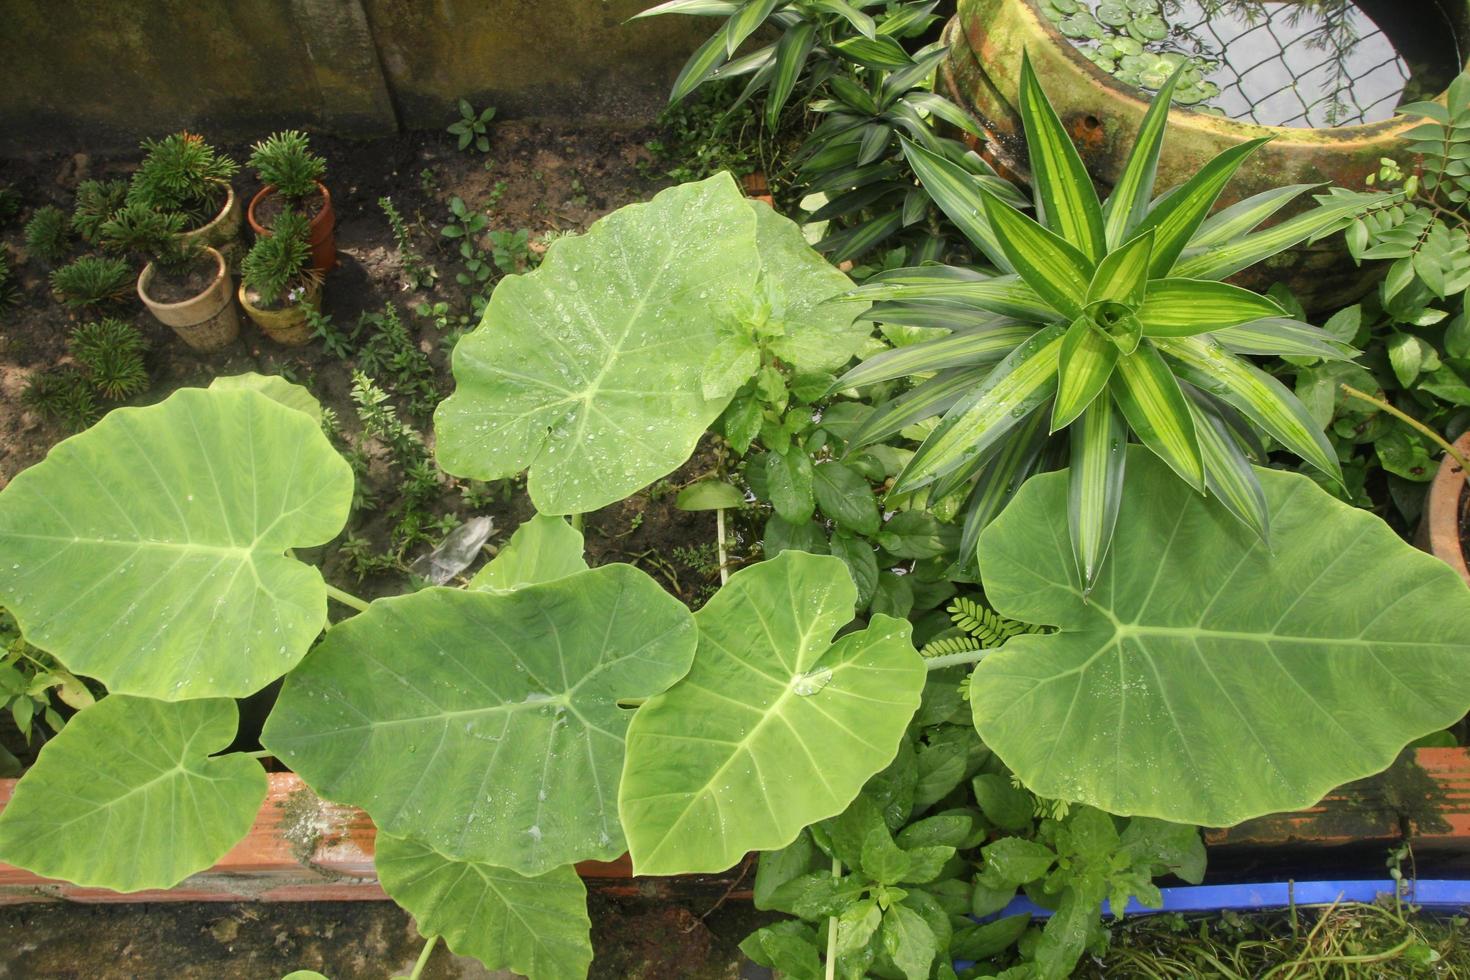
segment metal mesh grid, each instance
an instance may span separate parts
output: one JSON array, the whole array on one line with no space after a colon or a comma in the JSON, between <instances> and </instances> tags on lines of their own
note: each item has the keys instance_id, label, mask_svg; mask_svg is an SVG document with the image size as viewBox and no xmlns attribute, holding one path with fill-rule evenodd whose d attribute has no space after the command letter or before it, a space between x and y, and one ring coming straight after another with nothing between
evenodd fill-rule
<instances>
[{"instance_id":1,"label":"metal mesh grid","mask_svg":"<svg viewBox=\"0 0 1470 980\"><path fill-rule=\"evenodd\" d=\"M1220 95L1209 102L1231 117L1273 126L1326 127L1370 122L1390 117L1409 78L1407 66L1383 31L1352 3L1326 4L1316 16L1301 4L1253 0L1248 3L1171 0L1168 20L1182 49L1191 48L1220 66L1207 77L1220 87Z\"/></svg>"}]
</instances>

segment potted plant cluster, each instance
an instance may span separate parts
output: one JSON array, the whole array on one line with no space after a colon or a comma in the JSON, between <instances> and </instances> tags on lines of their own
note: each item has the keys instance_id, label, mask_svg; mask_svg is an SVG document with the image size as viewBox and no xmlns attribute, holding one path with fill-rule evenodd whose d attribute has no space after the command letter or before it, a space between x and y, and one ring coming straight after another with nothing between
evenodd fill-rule
<instances>
[{"instance_id":1,"label":"potted plant cluster","mask_svg":"<svg viewBox=\"0 0 1470 980\"><path fill-rule=\"evenodd\" d=\"M251 199L248 210L249 223L257 236L269 235L277 216L288 210L300 212L309 219L308 237L312 268L324 274L336 265L334 228L335 219L330 192L320 179L325 175L326 163L322 157L311 152L307 135L301 131L285 130L274 134L254 145L248 163L264 186Z\"/></svg>"},{"instance_id":2,"label":"potted plant cluster","mask_svg":"<svg viewBox=\"0 0 1470 980\"><path fill-rule=\"evenodd\" d=\"M307 309L320 311L322 274L310 265L309 224L305 215L295 211L285 211L278 214L269 234L259 236L241 264L241 282L238 295L241 305L249 316L272 340L287 346L301 346L309 341L312 334L307 319Z\"/></svg>"},{"instance_id":3,"label":"potted plant cluster","mask_svg":"<svg viewBox=\"0 0 1470 980\"><path fill-rule=\"evenodd\" d=\"M238 164L217 151L196 134L181 131L156 141L143 140L144 159L129 184L125 202L161 212L179 214L183 219L180 233L205 245L227 251L239 237L242 210L231 181L238 169Z\"/></svg>"},{"instance_id":4,"label":"potted plant cluster","mask_svg":"<svg viewBox=\"0 0 1470 980\"><path fill-rule=\"evenodd\" d=\"M233 282L223 254L197 236L185 234L186 217L179 211L159 211L141 202L126 205L100 226L99 236L107 250L127 254L145 263L137 279L136 292L149 311L161 322L172 328L189 347L202 352L216 351L233 342L238 334L238 318L233 302Z\"/></svg>"}]
</instances>

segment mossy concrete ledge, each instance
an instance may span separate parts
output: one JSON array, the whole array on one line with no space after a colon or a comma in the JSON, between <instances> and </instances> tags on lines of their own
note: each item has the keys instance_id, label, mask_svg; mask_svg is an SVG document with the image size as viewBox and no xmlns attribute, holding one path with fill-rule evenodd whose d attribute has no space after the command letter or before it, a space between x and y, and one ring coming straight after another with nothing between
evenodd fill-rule
<instances>
[{"instance_id":1,"label":"mossy concrete ledge","mask_svg":"<svg viewBox=\"0 0 1470 980\"><path fill-rule=\"evenodd\" d=\"M134 142L140 136L184 128L206 131L213 139L252 139L263 130L295 125L344 136L381 137L406 129L442 128L455 118L454 101L461 96L511 117L549 116L640 121L656 115L679 68L711 27L699 18L666 18L624 23L651 0L152 0L147 3L117 3L110 0L14 0L6 5L7 30L0 32L0 62L7 68L7 84L0 88L0 153L22 153L39 142L71 141L84 148Z\"/></svg>"}]
</instances>

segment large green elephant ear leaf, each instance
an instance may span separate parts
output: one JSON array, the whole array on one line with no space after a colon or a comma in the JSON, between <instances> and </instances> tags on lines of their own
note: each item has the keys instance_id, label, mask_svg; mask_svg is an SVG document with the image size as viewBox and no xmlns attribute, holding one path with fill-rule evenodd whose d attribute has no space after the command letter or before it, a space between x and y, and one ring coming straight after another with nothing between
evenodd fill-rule
<instances>
[{"instance_id":1,"label":"large green elephant ear leaf","mask_svg":"<svg viewBox=\"0 0 1470 980\"><path fill-rule=\"evenodd\" d=\"M571 980L585 977L593 957L585 885L570 865L533 878L487 864L449 860L418 841L379 834L374 863L384 890L397 904L412 914L422 935L443 937L453 953L475 957L491 972L505 968L534 980Z\"/></svg>"},{"instance_id":2,"label":"large green elephant ear leaf","mask_svg":"<svg viewBox=\"0 0 1470 980\"><path fill-rule=\"evenodd\" d=\"M437 588L374 602L367 611L334 627L306 660L288 677L262 737L263 743L324 797L364 808L383 832L414 837L449 858L492 864L533 876L579 860L615 858L626 849L616 810L616 793L630 711L617 702L657 695L687 672L696 647L694 625L688 610L644 573L628 565L609 565L551 582L502 593Z\"/></svg>"},{"instance_id":3,"label":"large green elephant ear leaf","mask_svg":"<svg viewBox=\"0 0 1470 980\"><path fill-rule=\"evenodd\" d=\"M435 417L438 463L452 474L486 480L511 476L529 468L528 491L538 510L549 515L587 512L628 496L684 464L707 425L721 413L735 389L705 394L700 376L722 326L747 305L759 271L754 215L728 173L666 190L646 203L627 206L597 221L585 235L556 242L536 272L506 278L495 289L480 327L459 341L452 358L457 391L439 407Z\"/></svg>"},{"instance_id":4,"label":"large green elephant ear leaf","mask_svg":"<svg viewBox=\"0 0 1470 980\"><path fill-rule=\"evenodd\" d=\"M209 386L209 390L250 390L255 391L279 403L307 414L320 424L323 417L322 405L306 387L288 381L277 375L262 375L258 373L249 372L238 375L215 377Z\"/></svg>"},{"instance_id":5,"label":"large green elephant ear leaf","mask_svg":"<svg viewBox=\"0 0 1470 980\"><path fill-rule=\"evenodd\" d=\"M981 661L971 677L971 703L978 733L1031 790L1043 796L1087 803L1116 814L1150 816L1185 824L1225 826L1259 815L1308 807L1339 784L1383 770L1410 740L1459 720L1470 707L1470 593L1448 566L1404 544L1378 517L1336 501L1304 476L1260 468L1273 531L1269 548L1216 503L1196 495L1150 454L1134 447L1127 463L1130 489L1122 504L1112 554L1087 599L1078 582L1065 522L1068 476L1063 472L1034 477L979 539L980 565L988 599L1003 616L1060 627L1054 634L1018 636Z\"/></svg>"},{"instance_id":6,"label":"large green elephant ear leaf","mask_svg":"<svg viewBox=\"0 0 1470 980\"><path fill-rule=\"evenodd\" d=\"M775 558L740 571L694 616L699 630L698 654L687 678L640 708L630 728L619 805L636 874L670 874L724 870L750 850L774 850L788 845L805 826L845 810L868 778L891 762L922 693L926 670L911 642L908 622L876 614L867 629L830 639L850 618L858 592L842 560L786 550Z\"/></svg>"},{"instance_id":7,"label":"large green elephant ear leaf","mask_svg":"<svg viewBox=\"0 0 1470 980\"><path fill-rule=\"evenodd\" d=\"M226 748L236 735L238 716L234 701L216 698L173 703L113 694L78 713L41 752L0 815L0 859L48 877L121 892L170 888L192 874L210 867L248 832L267 791L267 779L260 763L243 755L210 756Z\"/></svg>"},{"instance_id":8,"label":"large green elephant ear leaf","mask_svg":"<svg viewBox=\"0 0 1470 980\"><path fill-rule=\"evenodd\" d=\"M497 592L509 592L525 586L557 580L586 570L584 536L563 518L538 514L518 527L505 547L473 576L469 584L470 589Z\"/></svg>"},{"instance_id":9,"label":"large green elephant ear leaf","mask_svg":"<svg viewBox=\"0 0 1470 980\"><path fill-rule=\"evenodd\" d=\"M294 667L326 623L326 587L317 569L286 556L286 549L322 544L334 538L345 524L352 497L353 473L309 416L253 391L182 389L157 406L117 409L92 428L55 446L44 461L18 475L0 495L0 604L12 611L29 641L55 655L71 671L100 679L112 692L167 699L249 695Z\"/></svg>"},{"instance_id":10,"label":"large green elephant ear leaf","mask_svg":"<svg viewBox=\"0 0 1470 980\"><path fill-rule=\"evenodd\" d=\"M772 353L801 373L833 372L846 365L871 335L871 323L858 319L871 305L865 300L837 301L833 299L854 289L850 279L807 244L799 225L756 200L748 204L756 212L758 244L762 264L763 300L769 303L771 319L781 328L769 343Z\"/></svg>"}]
</instances>

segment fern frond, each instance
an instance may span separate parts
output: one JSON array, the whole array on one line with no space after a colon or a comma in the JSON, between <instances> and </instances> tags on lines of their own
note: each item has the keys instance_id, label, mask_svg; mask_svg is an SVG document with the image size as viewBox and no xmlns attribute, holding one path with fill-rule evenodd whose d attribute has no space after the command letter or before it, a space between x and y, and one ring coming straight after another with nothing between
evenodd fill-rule
<instances>
[{"instance_id":1,"label":"fern frond","mask_svg":"<svg viewBox=\"0 0 1470 980\"><path fill-rule=\"evenodd\" d=\"M1017 634L1037 631L1035 627L1009 619L978 602L960 595L950 603L947 609L956 627L977 640L979 644L978 649L986 649L998 646Z\"/></svg>"},{"instance_id":2,"label":"fern frond","mask_svg":"<svg viewBox=\"0 0 1470 980\"><path fill-rule=\"evenodd\" d=\"M980 650L982 647L979 640L962 632L958 629L949 629L936 636L923 646L920 652L923 657L935 657Z\"/></svg>"}]
</instances>

